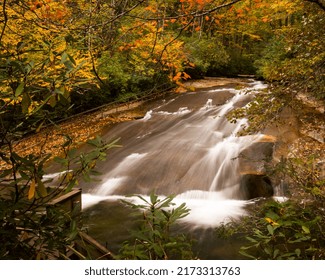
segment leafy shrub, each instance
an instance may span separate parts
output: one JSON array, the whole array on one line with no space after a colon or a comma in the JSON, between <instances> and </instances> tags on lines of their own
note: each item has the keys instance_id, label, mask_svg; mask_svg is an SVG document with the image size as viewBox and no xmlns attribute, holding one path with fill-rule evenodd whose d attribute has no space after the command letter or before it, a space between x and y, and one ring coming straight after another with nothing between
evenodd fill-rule
<instances>
[{"instance_id":1,"label":"leafy shrub","mask_svg":"<svg viewBox=\"0 0 325 280\"><path fill-rule=\"evenodd\" d=\"M71 210L60 206L54 206L50 203L58 197L71 191L78 183L81 176L86 181L97 174L94 170L97 161L105 158L106 149L113 147L114 143L108 144L102 142L100 138L87 141L93 149L86 153L77 154L76 150L72 148L72 139L67 136L67 141L61 145L63 157L57 157L55 161L62 165L62 173L54 184L51 180L45 180L45 165L51 156L50 154L33 155L21 156L13 150L12 142L8 142L0 154L3 169L0 175L0 222L1 226L0 233L0 259L62 259L69 258L68 251L72 247L80 229L80 203ZM74 169L70 170L73 164Z\"/></svg>"},{"instance_id":2,"label":"leafy shrub","mask_svg":"<svg viewBox=\"0 0 325 280\"><path fill-rule=\"evenodd\" d=\"M324 228L324 215L323 211L312 205L299 204L291 201L283 203L272 201L264 204L258 215L254 220L252 227L252 232L246 238L250 244L242 247L240 253L247 257L255 259L323 259L325 256L325 237L323 232Z\"/></svg>"},{"instance_id":3,"label":"leafy shrub","mask_svg":"<svg viewBox=\"0 0 325 280\"><path fill-rule=\"evenodd\" d=\"M190 240L185 236L181 234L176 235L172 234L172 226L180 219L186 216L189 212L184 203L177 207L170 209L174 204L172 201L175 196L169 196L162 199L152 192L148 201L143 196L136 196L143 204L136 204L123 199L123 202L134 210L141 211L142 216L139 229L132 232L133 239L129 241L126 241L120 251L120 258L125 259L189 259L193 258L191 249L192 245Z\"/></svg>"}]
</instances>

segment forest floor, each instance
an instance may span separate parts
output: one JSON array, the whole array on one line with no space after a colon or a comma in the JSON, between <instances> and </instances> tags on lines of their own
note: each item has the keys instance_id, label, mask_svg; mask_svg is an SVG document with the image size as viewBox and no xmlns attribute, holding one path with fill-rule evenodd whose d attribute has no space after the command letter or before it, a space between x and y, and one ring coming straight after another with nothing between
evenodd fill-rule
<instances>
[{"instance_id":1,"label":"forest floor","mask_svg":"<svg viewBox=\"0 0 325 280\"><path fill-rule=\"evenodd\" d=\"M58 156L62 151L61 146L66 140L66 134L72 139L75 146L82 144L99 134L104 127L118 123L133 120L142 117L146 113L138 109L142 102L136 102L129 105L122 105L114 108L108 107L101 108L100 110L85 114L82 114L71 118L58 124L47 127L38 132L20 140L14 146L14 150L21 156L25 156L29 154L39 155L42 154L52 154L52 156Z\"/></svg>"}]
</instances>

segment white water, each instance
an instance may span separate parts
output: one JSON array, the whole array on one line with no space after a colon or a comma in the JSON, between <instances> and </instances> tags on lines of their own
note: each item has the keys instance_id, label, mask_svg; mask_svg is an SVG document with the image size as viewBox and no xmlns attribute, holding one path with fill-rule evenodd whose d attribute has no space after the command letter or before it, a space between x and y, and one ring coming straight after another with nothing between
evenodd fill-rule
<instances>
[{"instance_id":1,"label":"white water","mask_svg":"<svg viewBox=\"0 0 325 280\"><path fill-rule=\"evenodd\" d=\"M133 153L125 158L122 162L117 165L117 167L107 174L102 180L103 182L101 186L97 189L96 194L100 196L106 196L113 193L124 181L126 181L127 177L128 176L124 175L129 169L144 157L147 155L145 154Z\"/></svg>"},{"instance_id":2,"label":"white water","mask_svg":"<svg viewBox=\"0 0 325 280\"><path fill-rule=\"evenodd\" d=\"M194 110L188 106L175 107L176 98L155 109L148 111L144 118L133 123L121 132L125 137L131 139L123 147L125 153L117 164L103 168L105 173L100 184L90 193L83 194L83 208L85 209L93 206L100 202L120 199L125 194L138 193L145 196L154 189L163 196L170 194L176 194L175 203L180 204L184 202L191 211L182 221L200 227L213 227L232 218L238 218L246 213L244 209L248 202L244 200L240 190L240 182L238 158L242 152L259 139L263 135L258 135L247 137L237 137L236 135L248 121L243 119L234 124L227 121L225 116L241 102L247 98L247 94L253 94L258 90L267 87L259 82L253 82L249 88L241 91L233 89L215 89L208 91L208 94L219 94L225 91L235 94L224 105L218 106L214 105L212 98L206 98L198 110ZM190 98L201 93L189 93L186 98Z\"/></svg>"}]
</instances>

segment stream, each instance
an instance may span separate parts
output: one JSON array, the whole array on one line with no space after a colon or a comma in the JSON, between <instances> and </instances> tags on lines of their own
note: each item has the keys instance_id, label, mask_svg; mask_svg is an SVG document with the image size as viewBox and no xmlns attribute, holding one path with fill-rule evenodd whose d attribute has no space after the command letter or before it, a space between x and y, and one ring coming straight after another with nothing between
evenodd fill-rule
<instances>
[{"instance_id":1,"label":"stream","mask_svg":"<svg viewBox=\"0 0 325 280\"><path fill-rule=\"evenodd\" d=\"M246 191L242 187L240 182L243 171L239 158L242 152L248 150L265 136L261 134L240 137L236 135L247 122L246 118L230 124L225 115L235 108L246 106L258 91L267 87L262 82L246 79L238 79L237 83L230 82L222 85L174 95L151 103L145 116L141 119L118 124L103 131L102 138L108 141L120 138L121 147L110 150L106 161L98 164L98 169L102 174L98 180L83 186L82 200L84 216L84 225L92 237L106 245L113 253L117 253L121 243L129 237L129 232L135 225L129 209L120 202L126 195L139 194L146 197L153 191L163 197L172 194L176 195L174 202L178 205L185 202L190 211L188 216L180 220L178 230L190 233L197 242L194 249L200 259L234 259L241 258L238 254L239 240L223 240L216 238L214 231L215 227L232 219L237 219L246 214L246 206L253 202L247 198ZM256 173L261 172L261 166L255 164L250 167Z\"/></svg>"}]
</instances>

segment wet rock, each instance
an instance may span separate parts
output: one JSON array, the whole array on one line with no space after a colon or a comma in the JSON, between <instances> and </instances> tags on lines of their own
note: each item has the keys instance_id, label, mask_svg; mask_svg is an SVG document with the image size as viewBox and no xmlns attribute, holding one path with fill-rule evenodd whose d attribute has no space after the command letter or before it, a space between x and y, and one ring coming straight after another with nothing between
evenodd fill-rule
<instances>
[{"instance_id":1,"label":"wet rock","mask_svg":"<svg viewBox=\"0 0 325 280\"><path fill-rule=\"evenodd\" d=\"M271 181L268 176L261 174L243 174L241 178L240 184L240 188L242 192L243 192L246 199L252 199L260 197L269 197L273 196L274 193Z\"/></svg>"},{"instance_id":2,"label":"wet rock","mask_svg":"<svg viewBox=\"0 0 325 280\"><path fill-rule=\"evenodd\" d=\"M242 151L239 157L239 166L240 173L245 174L265 174L265 164L271 160L273 156L273 152L276 142L276 138L269 135L265 135L253 143L248 147Z\"/></svg>"}]
</instances>

